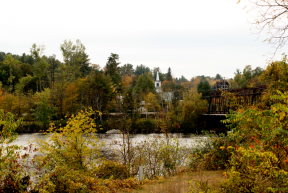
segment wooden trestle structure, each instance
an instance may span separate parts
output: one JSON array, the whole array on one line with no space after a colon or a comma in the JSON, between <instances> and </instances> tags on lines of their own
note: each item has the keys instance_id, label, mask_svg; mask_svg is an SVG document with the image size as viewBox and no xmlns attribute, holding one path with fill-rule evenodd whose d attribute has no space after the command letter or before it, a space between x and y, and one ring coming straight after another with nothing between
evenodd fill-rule
<instances>
[{"instance_id":1,"label":"wooden trestle structure","mask_svg":"<svg viewBox=\"0 0 288 193\"><path fill-rule=\"evenodd\" d=\"M242 88L232 89L226 90L230 93L233 93L235 96L237 100L237 104L245 105L249 105L256 104L258 103L263 92L266 88L266 85L261 85L263 86L259 86L251 88ZM208 102L207 106L208 110L207 114L227 114L229 113L229 109L235 110L237 109L229 104L229 100L225 99L224 95L223 97L221 89L216 91L212 91L210 96L204 98L208 100Z\"/></svg>"}]
</instances>

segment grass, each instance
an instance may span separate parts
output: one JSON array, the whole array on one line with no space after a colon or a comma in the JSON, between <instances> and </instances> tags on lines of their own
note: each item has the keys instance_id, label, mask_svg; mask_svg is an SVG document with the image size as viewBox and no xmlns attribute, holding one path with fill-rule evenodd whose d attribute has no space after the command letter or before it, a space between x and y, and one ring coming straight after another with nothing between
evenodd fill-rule
<instances>
[{"instance_id":1,"label":"grass","mask_svg":"<svg viewBox=\"0 0 288 193\"><path fill-rule=\"evenodd\" d=\"M145 185L142 189L131 191L134 193L184 193L191 192L191 189L189 192L189 187L192 184L194 192L201 192L199 191L205 192L208 188L212 190L215 190L221 192L220 182L224 180L225 178L223 175L224 170L216 171L200 171L189 173L187 173L163 179L162 181L154 184ZM192 181L191 183L188 181Z\"/></svg>"}]
</instances>

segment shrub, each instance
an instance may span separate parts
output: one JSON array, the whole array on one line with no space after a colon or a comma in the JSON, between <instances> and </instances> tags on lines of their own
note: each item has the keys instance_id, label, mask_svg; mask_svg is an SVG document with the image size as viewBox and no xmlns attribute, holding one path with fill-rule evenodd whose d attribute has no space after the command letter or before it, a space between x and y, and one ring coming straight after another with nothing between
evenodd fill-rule
<instances>
[{"instance_id":1,"label":"shrub","mask_svg":"<svg viewBox=\"0 0 288 193\"><path fill-rule=\"evenodd\" d=\"M140 165L142 165L144 169L144 174L146 178L151 179L157 176L166 176L173 175L177 173L178 169L185 165L186 158L188 153L186 147L181 147L178 139L176 138L172 139L168 138L167 139L163 138L157 138L155 139L151 139L139 144L134 148L135 156L133 166L135 169L133 170L137 170Z\"/></svg>"},{"instance_id":2,"label":"shrub","mask_svg":"<svg viewBox=\"0 0 288 193\"><path fill-rule=\"evenodd\" d=\"M201 169L209 170L213 170L224 169L228 167L229 167L229 160L232 154L230 153L234 150L226 147L232 147L235 143L230 139L229 134L227 137L223 134L217 135L213 135L206 132L206 136L207 137L198 139L195 144L191 149L188 161L189 161L189 168L193 170L195 170L199 167L201 167Z\"/></svg>"},{"instance_id":3,"label":"shrub","mask_svg":"<svg viewBox=\"0 0 288 193\"><path fill-rule=\"evenodd\" d=\"M288 172L283 170L278 167L279 161L277 157L271 152L267 151L262 151L258 149L249 147L250 148L243 148L241 147L232 155L230 163L232 167L228 173L223 173L229 178L222 184L223 192L288 192Z\"/></svg>"},{"instance_id":4,"label":"shrub","mask_svg":"<svg viewBox=\"0 0 288 193\"><path fill-rule=\"evenodd\" d=\"M105 161L97 168L96 173L96 174L99 178L106 179L126 179L130 176L129 171L129 169L125 166L119 163L112 161Z\"/></svg>"},{"instance_id":5,"label":"shrub","mask_svg":"<svg viewBox=\"0 0 288 193\"><path fill-rule=\"evenodd\" d=\"M95 133L96 132L95 127L96 126L91 118L92 110L88 111L80 112L75 116L72 116L68 121L66 127L57 129L52 124L49 129L50 135L48 141L44 140L37 140L41 146L40 150L43 155L35 160L38 162L40 171L45 173L41 177L36 187L36 189L42 192L59 192L96 191L101 190L99 183L94 174L99 156L100 157L98 139Z\"/></svg>"},{"instance_id":6,"label":"shrub","mask_svg":"<svg viewBox=\"0 0 288 193\"><path fill-rule=\"evenodd\" d=\"M17 137L16 129L18 128L21 123L21 120L14 121L14 115L11 113L4 114L4 111L0 111L0 128L1 126L0 135L0 192L23 192L27 190L27 188L30 184L30 177L28 172L25 172L25 162L24 158L28 156L28 154L20 155L19 150L22 150L22 147L15 145L9 144L14 141ZM29 154L31 148L31 144L29 147L25 147L24 150L27 150Z\"/></svg>"}]
</instances>

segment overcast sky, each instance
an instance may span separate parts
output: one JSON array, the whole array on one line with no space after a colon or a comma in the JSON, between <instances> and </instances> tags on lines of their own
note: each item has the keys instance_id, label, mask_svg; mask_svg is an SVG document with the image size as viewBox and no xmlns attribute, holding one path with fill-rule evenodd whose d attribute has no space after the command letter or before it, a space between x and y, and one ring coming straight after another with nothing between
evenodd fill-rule
<instances>
[{"instance_id":1,"label":"overcast sky","mask_svg":"<svg viewBox=\"0 0 288 193\"><path fill-rule=\"evenodd\" d=\"M266 38L264 33L259 38L250 31L251 26L248 22L249 18L243 4L236 4L238 0L116 0L16 0L0 0L1 7L0 16L1 20L0 37L0 51L9 52L20 55L24 52L28 54L33 43L46 45L45 55L56 54L57 59L62 60L60 46L66 38L75 42L78 38L85 46L92 63L98 64L103 68L111 52L119 54L121 65L128 63L134 64L134 68L138 65L143 64L151 68L160 67L161 71L166 73L171 66L173 77L179 77L183 74L187 79L199 75L214 76L218 73L227 78L233 77L237 67L242 70L246 65L250 65L254 68L258 66L264 68L267 64L266 60L270 57L269 53L275 50L262 41ZM281 60L281 54L285 51L285 47L275 55L274 60Z\"/></svg>"}]
</instances>

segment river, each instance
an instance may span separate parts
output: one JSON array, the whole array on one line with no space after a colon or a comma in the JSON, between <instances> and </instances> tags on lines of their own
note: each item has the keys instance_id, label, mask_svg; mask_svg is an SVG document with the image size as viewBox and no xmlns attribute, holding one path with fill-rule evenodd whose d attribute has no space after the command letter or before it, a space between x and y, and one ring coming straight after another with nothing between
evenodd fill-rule
<instances>
[{"instance_id":1,"label":"river","mask_svg":"<svg viewBox=\"0 0 288 193\"><path fill-rule=\"evenodd\" d=\"M18 134L18 138L10 144L12 145L25 146L26 146L30 143L35 144L33 145L37 146L37 143L34 141L36 138L41 139L45 139L48 141L50 134L36 133L33 134L29 133L25 134L21 133L23 134ZM200 136L196 136L193 134L173 133L175 134L168 134L168 136L171 140L171 138L175 138L179 139L180 146L184 146L189 147L198 143L200 142L198 141L207 137ZM130 134L130 137L132 141L132 143L140 143L146 140L160 138L166 138L166 134L151 133L153 134ZM116 147L110 145L113 141L117 141L121 142L122 138L122 135L118 134L97 134L98 138L99 138L99 142L105 142L106 146L109 145L109 147L116 148Z\"/></svg>"}]
</instances>

